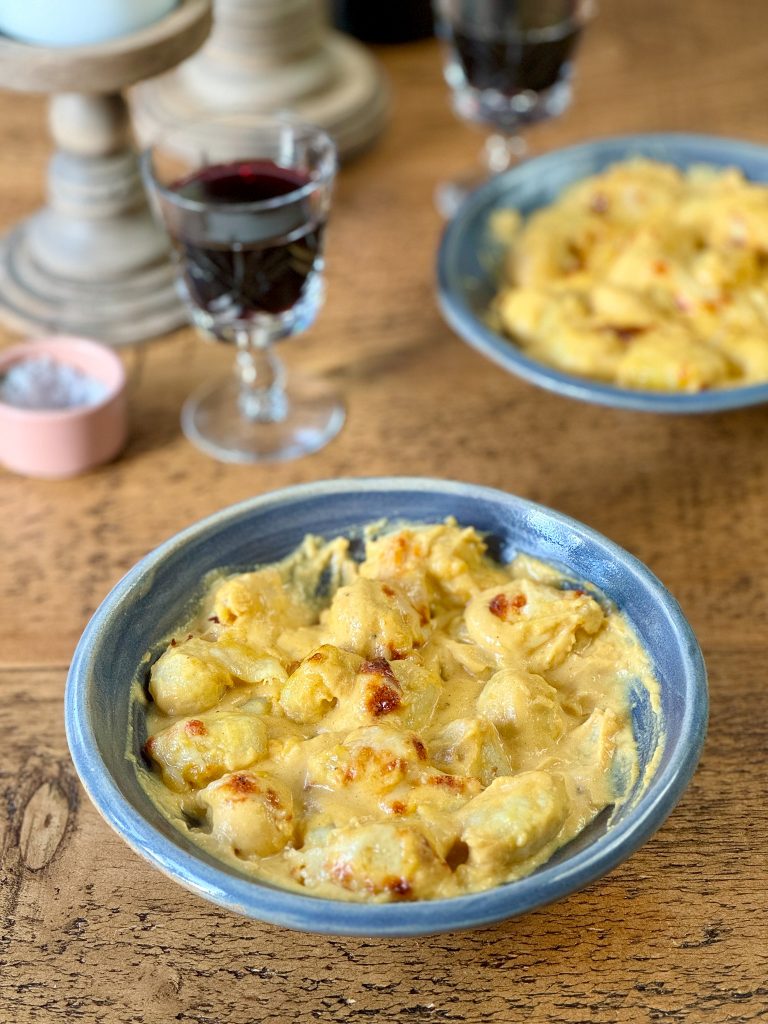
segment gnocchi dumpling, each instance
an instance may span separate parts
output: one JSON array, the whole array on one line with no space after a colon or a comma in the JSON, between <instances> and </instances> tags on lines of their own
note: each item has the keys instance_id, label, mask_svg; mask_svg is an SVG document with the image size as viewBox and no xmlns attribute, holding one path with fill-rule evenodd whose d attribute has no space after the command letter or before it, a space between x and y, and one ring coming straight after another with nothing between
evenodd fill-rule
<instances>
[{"instance_id":1,"label":"gnocchi dumpling","mask_svg":"<svg viewBox=\"0 0 768 1024\"><path fill-rule=\"evenodd\" d=\"M613 380L624 351L624 347L619 337L609 331L597 332L588 328L586 324L570 321L559 326L554 336L547 335L546 354L564 372L606 380ZM523 347L532 358L542 360L544 349L539 339L531 339L530 343L525 343Z\"/></svg>"},{"instance_id":2,"label":"gnocchi dumpling","mask_svg":"<svg viewBox=\"0 0 768 1024\"><path fill-rule=\"evenodd\" d=\"M593 806L597 808L610 801L614 781L611 776L611 770L614 765L621 720L612 709L596 708L585 721L572 730L561 742L551 760L569 767L569 776L573 785L589 796Z\"/></svg>"},{"instance_id":3,"label":"gnocchi dumpling","mask_svg":"<svg viewBox=\"0 0 768 1024\"><path fill-rule=\"evenodd\" d=\"M562 589L528 579L519 579L481 592L468 603L465 614L465 622L468 634L478 645L493 652L503 661L506 656L518 655L532 672L540 672L558 666L573 648L578 632L594 635L602 626L605 616L598 603L582 590Z\"/></svg>"},{"instance_id":4,"label":"gnocchi dumpling","mask_svg":"<svg viewBox=\"0 0 768 1024\"><path fill-rule=\"evenodd\" d=\"M360 568L361 576L387 580L396 580L419 595L419 590L413 581L422 578L420 594L436 594L453 602L464 602L474 593L505 577L502 570L486 557L486 543L479 534L471 528L461 529L452 524L443 523L419 528L403 528L368 541L366 557ZM415 603L423 611L417 595Z\"/></svg>"},{"instance_id":5,"label":"gnocchi dumpling","mask_svg":"<svg viewBox=\"0 0 768 1024\"><path fill-rule=\"evenodd\" d=\"M207 710L218 703L228 688L237 684L248 684L269 701L276 699L288 673L275 658L260 655L245 644L225 633L216 640L193 636L180 644L172 643L153 666L150 678L150 693L160 709L169 715L192 714Z\"/></svg>"},{"instance_id":6,"label":"gnocchi dumpling","mask_svg":"<svg viewBox=\"0 0 768 1024\"><path fill-rule=\"evenodd\" d=\"M376 658L363 662L359 667L352 685L344 698L323 721L323 728L338 731L349 730L369 724L393 722L409 730L421 730L430 722L443 686L435 674L414 658L390 662L383 658Z\"/></svg>"},{"instance_id":7,"label":"gnocchi dumpling","mask_svg":"<svg viewBox=\"0 0 768 1024\"><path fill-rule=\"evenodd\" d=\"M497 778L480 794L467 803L460 813L462 825L461 838L468 848L468 870L492 873L497 877L506 875L518 864L538 854L552 842L565 824L569 810L569 801L565 784L559 775L543 771L529 771L513 776Z\"/></svg>"},{"instance_id":8,"label":"gnocchi dumpling","mask_svg":"<svg viewBox=\"0 0 768 1024\"><path fill-rule=\"evenodd\" d=\"M429 739L428 747L431 761L437 767L448 773L478 778L486 787L495 777L509 774L511 770L510 760L499 734L492 722L484 718L478 717L452 720Z\"/></svg>"},{"instance_id":9,"label":"gnocchi dumpling","mask_svg":"<svg viewBox=\"0 0 768 1024\"><path fill-rule=\"evenodd\" d=\"M360 656L330 644L323 644L301 661L288 678L279 697L279 703L283 712L294 721L304 723L315 723L334 707L339 699L351 689L355 675L363 661Z\"/></svg>"},{"instance_id":10,"label":"gnocchi dumpling","mask_svg":"<svg viewBox=\"0 0 768 1024\"><path fill-rule=\"evenodd\" d=\"M188 715L208 710L218 703L232 682L231 674L212 654L212 643L196 636L180 644L172 643L153 665L150 676L149 691L158 708L167 715Z\"/></svg>"},{"instance_id":11,"label":"gnocchi dumpling","mask_svg":"<svg viewBox=\"0 0 768 1024\"><path fill-rule=\"evenodd\" d=\"M477 710L498 728L502 733L515 741L514 746L516 750L522 748L539 750L560 739L567 727L567 717L560 703L557 690L539 675L510 668L505 668L494 673L484 686L477 699Z\"/></svg>"},{"instance_id":12,"label":"gnocchi dumpling","mask_svg":"<svg viewBox=\"0 0 768 1024\"><path fill-rule=\"evenodd\" d=\"M715 347L696 339L687 331L674 325L647 331L636 338L623 354L616 366L616 380L619 385L668 392L699 392L730 376L729 364L725 355Z\"/></svg>"},{"instance_id":13,"label":"gnocchi dumpling","mask_svg":"<svg viewBox=\"0 0 768 1024\"><path fill-rule=\"evenodd\" d=\"M272 700L276 699L287 677L287 673L281 663L274 657L263 655L245 643L225 632L209 648L209 656L219 662L226 670L235 684L245 683L258 690L260 694Z\"/></svg>"},{"instance_id":14,"label":"gnocchi dumpling","mask_svg":"<svg viewBox=\"0 0 768 1024\"><path fill-rule=\"evenodd\" d=\"M338 589L328 610L326 624L330 643L368 658L400 658L424 641L423 623L419 614L402 587L395 583L359 577L354 583Z\"/></svg>"},{"instance_id":15,"label":"gnocchi dumpling","mask_svg":"<svg viewBox=\"0 0 768 1024\"><path fill-rule=\"evenodd\" d=\"M361 826L332 829L320 835L317 845L307 845L293 856L295 865L294 872L304 886L310 889L319 883L328 882L345 890L375 899L406 900L417 898L421 892L436 892L442 882L450 879L450 869L437 854L423 833L410 825L386 822L375 822Z\"/></svg>"},{"instance_id":16,"label":"gnocchi dumpling","mask_svg":"<svg viewBox=\"0 0 768 1024\"><path fill-rule=\"evenodd\" d=\"M417 734L384 725L378 725L352 730L341 743L310 755L307 764L306 785L342 789L352 786L365 788L376 795L390 790L405 780L411 771L420 769L427 758L426 748Z\"/></svg>"},{"instance_id":17,"label":"gnocchi dumpling","mask_svg":"<svg viewBox=\"0 0 768 1024\"><path fill-rule=\"evenodd\" d=\"M213 594L213 614L223 624L233 624L241 620L259 619L260 623L266 623L273 627L273 632L279 629L293 628L308 624L312 616L312 610L291 587L287 586L284 574L274 567L267 567L250 573L243 573L226 580L219 585Z\"/></svg>"},{"instance_id":18,"label":"gnocchi dumpling","mask_svg":"<svg viewBox=\"0 0 768 1024\"><path fill-rule=\"evenodd\" d=\"M212 836L239 857L267 857L280 851L293 839L294 830L292 793L286 784L269 774L250 771L238 771L224 775L200 791L198 798L200 804L206 813Z\"/></svg>"},{"instance_id":19,"label":"gnocchi dumpling","mask_svg":"<svg viewBox=\"0 0 768 1024\"><path fill-rule=\"evenodd\" d=\"M186 786L199 787L204 786L224 773L247 767L266 756L268 748L267 730L263 721L255 715L235 712L215 712L181 720L150 737L145 745L145 751L160 769L164 782L172 788L179 790Z\"/></svg>"}]
</instances>

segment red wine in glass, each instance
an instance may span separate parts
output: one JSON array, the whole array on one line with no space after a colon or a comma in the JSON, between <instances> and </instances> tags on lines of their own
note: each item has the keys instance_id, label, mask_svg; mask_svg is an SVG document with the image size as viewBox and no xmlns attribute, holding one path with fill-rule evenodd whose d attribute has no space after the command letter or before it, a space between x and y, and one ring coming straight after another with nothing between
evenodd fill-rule
<instances>
[{"instance_id":1,"label":"red wine in glass","mask_svg":"<svg viewBox=\"0 0 768 1024\"><path fill-rule=\"evenodd\" d=\"M183 204L189 202L189 212L170 233L191 303L210 318L213 329L228 324L246 322L262 314L279 315L292 309L299 301L321 255L324 223L306 189L311 179L299 171L264 159L210 165L170 185ZM282 202L270 211L268 201L295 194L295 201ZM247 204L260 204L257 210Z\"/></svg>"},{"instance_id":2,"label":"red wine in glass","mask_svg":"<svg viewBox=\"0 0 768 1024\"><path fill-rule=\"evenodd\" d=\"M493 90L508 98L524 91L541 93L555 86L566 72L582 28L568 21L545 29L534 29L506 36L502 33L490 38L470 34L460 28L452 30L452 41L459 64L468 83L476 90Z\"/></svg>"},{"instance_id":3,"label":"red wine in glass","mask_svg":"<svg viewBox=\"0 0 768 1024\"><path fill-rule=\"evenodd\" d=\"M193 322L207 335L236 346L233 373L223 378L207 378L183 405L181 421L185 435L202 450L224 461L249 463L293 458L322 448L340 429L345 417L343 401L330 383L306 373L288 373L275 351L275 342L305 331L314 322L323 300L323 244L337 164L336 144L323 130L288 117L263 117L243 112L177 126L142 153L141 168L154 208L171 238L179 288Z\"/></svg>"},{"instance_id":4,"label":"red wine in glass","mask_svg":"<svg viewBox=\"0 0 768 1024\"><path fill-rule=\"evenodd\" d=\"M594 12L594 0L434 0L439 34L443 42L445 75L451 90L454 109L461 118L490 130L482 156L485 172L483 178L474 171L459 179L439 183L436 196L439 209L447 216L453 216L471 191L490 175L498 174L518 163L527 149L520 133L529 126L562 113L568 106L571 95L572 59L583 29Z\"/></svg>"}]
</instances>

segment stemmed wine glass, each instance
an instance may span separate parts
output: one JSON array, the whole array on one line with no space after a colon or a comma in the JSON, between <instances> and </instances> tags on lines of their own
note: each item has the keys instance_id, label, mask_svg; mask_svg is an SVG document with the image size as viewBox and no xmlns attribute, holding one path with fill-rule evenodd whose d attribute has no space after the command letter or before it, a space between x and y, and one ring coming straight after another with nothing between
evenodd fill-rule
<instances>
[{"instance_id":1,"label":"stemmed wine glass","mask_svg":"<svg viewBox=\"0 0 768 1024\"><path fill-rule=\"evenodd\" d=\"M253 462L293 458L319 449L337 433L345 419L342 400L319 382L297 377L287 380L273 342L303 331L313 323L322 301L323 239L337 163L335 144L323 130L286 119L239 116L185 125L163 137L142 155L142 169L153 204L170 236L181 292L195 324L209 336L237 347L236 373L224 381L210 382L186 401L181 415L184 432L198 447L222 461Z\"/></svg>"},{"instance_id":2,"label":"stemmed wine glass","mask_svg":"<svg viewBox=\"0 0 768 1024\"><path fill-rule=\"evenodd\" d=\"M585 23L595 14L595 0L434 0L437 30L443 44L445 77L451 89L454 109L462 119L491 129L482 154L484 175L477 172L462 179L439 184L436 197L438 207L445 216L452 216L472 189L488 177L508 169L524 157L527 148L519 132L527 126L562 113L571 101L572 58Z\"/></svg>"}]
</instances>

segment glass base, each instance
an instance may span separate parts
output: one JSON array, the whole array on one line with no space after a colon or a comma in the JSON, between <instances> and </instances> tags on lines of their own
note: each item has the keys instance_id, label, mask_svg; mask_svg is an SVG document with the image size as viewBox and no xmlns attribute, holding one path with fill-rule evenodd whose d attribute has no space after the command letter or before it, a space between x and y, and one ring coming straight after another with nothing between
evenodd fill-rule
<instances>
[{"instance_id":1,"label":"glass base","mask_svg":"<svg viewBox=\"0 0 768 1024\"><path fill-rule=\"evenodd\" d=\"M221 461L235 463L251 463L290 460L319 450L339 432L345 420L345 408L342 399L322 382L291 378L285 393L285 402L281 402L281 418L275 421L247 417L241 410L241 384L235 377L204 387L189 397L182 408L181 421L185 436L203 452Z\"/></svg>"},{"instance_id":2,"label":"glass base","mask_svg":"<svg viewBox=\"0 0 768 1024\"><path fill-rule=\"evenodd\" d=\"M447 219L452 218L470 194L494 176L503 172L520 163L527 155L527 146L522 136L493 133L486 138L481 155L482 170L479 168L460 178L439 183L435 191L435 204L440 214Z\"/></svg>"}]
</instances>

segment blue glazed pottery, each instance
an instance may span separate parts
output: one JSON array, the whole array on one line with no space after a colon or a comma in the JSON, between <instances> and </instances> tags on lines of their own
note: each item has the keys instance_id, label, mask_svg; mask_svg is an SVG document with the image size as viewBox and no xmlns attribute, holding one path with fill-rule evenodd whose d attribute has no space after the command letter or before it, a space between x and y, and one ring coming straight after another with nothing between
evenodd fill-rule
<instances>
[{"instance_id":1,"label":"blue glazed pottery","mask_svg":"<svg viewBox=\"0 0 768 1024\"><path fill-rule=\"evenodd\" d=\"M587 527L546 508L489 488L434 479L387 478L320 482L268 494L221 511L179 533L139 562L108 595L89 623L77 647L68 678L65 701L67 735L74 763L88 794L104 818L132 848L173 879L203 897L237 913L297 929L322 933L386 936L415 935L478 927L545 905L595 880L622 862L657 830L681 795L694 770L705 734L707 715L706 675L698 644L676 602L655 577L632 556ZM449 516L487 534L491 554L504 561L523 551L557 565L576 578L590 581L629 618L651 658L661 686L661 709L655 709L638 692L633 703L633 724L643 769L650 767L646 786L638 784L608 827L605 813L530 877L477 894L440 901L369 905L319 899L271 887L216 861L168 823L146 796L127 753L138 754L146 735L141 708L130 705L130 688L143 660L181 622L199 593L204 574L223 566L237 571L286 556L308 532L327 536L356 533L361 526L385 517L390 521L435 522Z\"/></svg>"},{"instance_id":2,"label":"blue glazed pottery","mask_svg":"<svg viewBox=\"0 0 768 1024\"><path fill-rule=\"evenodd\" d=\"M768 383L689 394L675 394L622 388L567 374L529 358L513 342L491 329L485 322L487 309L497 290L504 250L488 229L491 216L500 209L517 209L524 217L551 203L572 183L600 172L613 163L633 157L644 157L686 168L694 164L740 168L749 180L768 183L768 147L740 141L709 136L670 133L636 135L595 140L534 158L488 181L469 197L446 228L439 249L437 266L439 302L446 321L465 341L506 370L548 390L572 398L613 407L659 413L708 413L768 402Z\"/></svg>"}]
</instances>

